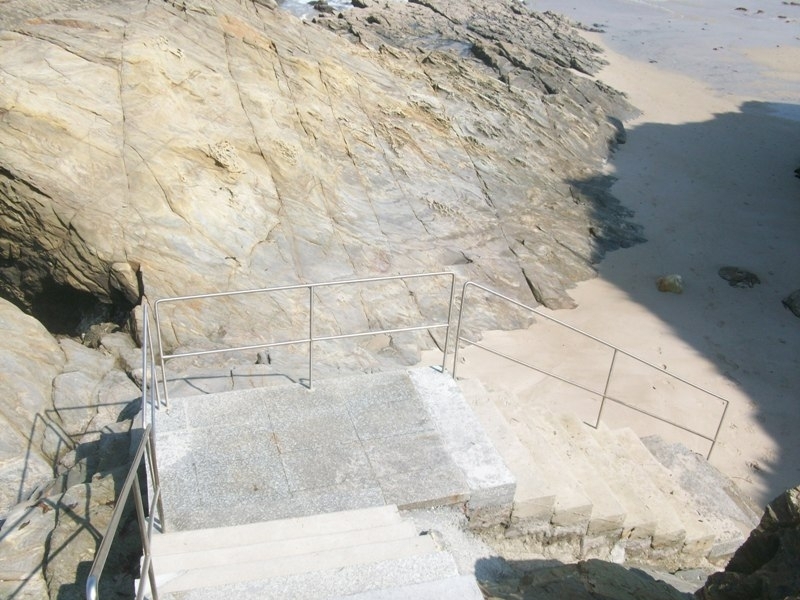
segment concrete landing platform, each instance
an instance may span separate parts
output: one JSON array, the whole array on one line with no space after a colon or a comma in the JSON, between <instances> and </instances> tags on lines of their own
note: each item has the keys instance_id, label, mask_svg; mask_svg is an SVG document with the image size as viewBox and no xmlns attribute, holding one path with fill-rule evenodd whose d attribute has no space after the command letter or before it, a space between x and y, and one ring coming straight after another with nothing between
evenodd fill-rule
<instances>
[{"instance_id":1,"label":"concrete landing platform","mask_svg":"<svg viewBox=\"0 0 800 600\"><path fill-rule=\"evenodd\" d=\"M514 480L464 400L451 376L428 369L411 370L317 381L313 390L294 384L173 399L169 411L159 410L156 420L156 444L167 528L171 531L233 525L390 504L406 509L462 503L482 526L509 518L515 487Z\"/></svg>"}]
</instances>

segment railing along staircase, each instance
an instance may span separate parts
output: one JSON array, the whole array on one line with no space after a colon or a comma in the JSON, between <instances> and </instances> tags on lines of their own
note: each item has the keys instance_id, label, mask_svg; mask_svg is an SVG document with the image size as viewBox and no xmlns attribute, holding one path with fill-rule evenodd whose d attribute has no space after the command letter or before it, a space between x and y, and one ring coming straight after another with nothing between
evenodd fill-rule
<instances>
[{"instance_id":1,"label":"railing along staircase","mask_svg":"<svg viewBox=\"0 0 800 600\"><path fill-rule=\"evenodd\" d=\"M154 345L150 339L148 306L143 304L142 341L143 362L142 395L143 435L134 455L132 466L120 493L109 528L100 545L87 582L86 595L89 600L97 600L100 580L109 551L131 494L135 505L143 549L142 574L149 579L149 585L141 585L136 595L140 600L148 588L153 599L158 597L151 556L151 545L155 528L164 529L164 520L154 434L156 409L168 405L167 378L167 364L170 360L214 353L261 349L280 345L305 344L308 348L308 368L307 387L311 388L313 373L313 346L320 341L411 331L441 329L445 330L441 371L445 372L455 298L453 273L439 273L352 280L162 299L155 303L157 342L161 371L158 378L155 367ZM700 437L710 443L709 456L715 447L728 404L725 399L639 358L524 304L475 283L467 282L462 291L455 341L452 372L454 379L458 368L459 345L464 342L585 391L602 399L593 427L600 429L605 402L612 402ZM170 303L253 294L268 294L278 291L303 289L308 292L308 334L299 338L227 348L176 353L171 354L164 351L161 331L163 317L159 313L159 308ZM597 389L493 349L462 334L462 326L470 300L468 292L474 289L536 315L604 346L612 352L604 389ZM427 320L423 324L333 335L317 335L314 329L315 310L314 296L319 289L335 286L361 285L416 278L421 277L445 278L449 280L446 318ZM721 412L714 434L710 435L639 407L632 402L618 398L609 392L611 382L616 372L617 356L624 356L707 395L720 404ZM145 463L149 478L149 498L146 507L143 502L139 479L140 470ZM164 397L162 401L158 385L159 379L163 385Z\"/></svg>"},{"instance_id":2,"label":"railing along staircase","mask_svg":"<svg viewBox=\"0 0 800 600\"><path fill-rule=\"evenodd\" d=\"M152 588L155 589L155 579L151 556L150 546L157 518L163 531L164 515L156 454L154 429L155 387L148 384L148 380L155 382L154 360L148 354L152 349L149 325L148 306L145 300L143 304L142 337L142 394L141 411L144 429L132 460L130 469L117 498L114 510L106 532L99 546L86 583L86 600L98 600L100 592L100 580L112 545L120 528L120 523L132 498L134 504L143 553L141 571L147 574ZM140 473L143 468L149 477L148 493L148 502L145 507L140 481ZM137 600L142 600L145 589L142 585L136 596ZM149 403L150 423L146 421Z\"/></svg>"}]
</instances>

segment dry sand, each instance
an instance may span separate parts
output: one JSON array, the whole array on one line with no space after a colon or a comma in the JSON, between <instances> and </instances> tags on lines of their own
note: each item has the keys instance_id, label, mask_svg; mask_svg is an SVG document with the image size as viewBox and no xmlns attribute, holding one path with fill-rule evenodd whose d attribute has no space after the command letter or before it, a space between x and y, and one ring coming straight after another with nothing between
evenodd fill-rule
<instances>
[{"instance_id":1,"label":"dry sand","mask_svg":"<svg viewBox=\"0 0 800 600\"><path fill-rule=\"evenodd\" d=\"M800 483L800 320L781 304L781 299L800 287L800 181L792 172L800 163L800 7L773 0L760 2L742 12L728 2L690 2L611 0L531 1L534 10L556 10L586 24L601 23L606 32L585 35L605 48L610 64L598 78L627 94L643 115L627 124L628 138L606 167L618 180L612 191L644 227L647 243L609 254L598 266L598 278L580 284L571 292L579 307L568 311L543 311L655 364L728 400L730 405L711 461L756 501L764 504L785 489ZM602 391L612 351L538 320L528 331L486 333L484 343L562 375L576 377L589 389ZM721 401L618 356L609 394L712 436L723 407ZM522 401L564 406L594 422L600 397L528 371L474 347L462 352L458 377L477 377L492 388L512 389ZM640 434L656 432L706 453L709 442L612 404L603 415L608 424L633 426ZM728 264L756 272L762 283L751 288L732 288L717 272ZM682 276L685 288L681 295L656 290L657 277L674 272Z\"/></svg>"}]
</instances>

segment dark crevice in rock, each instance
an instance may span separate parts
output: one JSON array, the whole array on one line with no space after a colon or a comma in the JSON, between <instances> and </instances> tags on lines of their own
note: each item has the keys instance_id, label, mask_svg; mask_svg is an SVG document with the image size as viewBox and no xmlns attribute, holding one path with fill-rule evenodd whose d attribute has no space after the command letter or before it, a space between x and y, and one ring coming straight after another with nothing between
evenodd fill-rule
<instances>
[{"instance_id":1,"label":"dark crevice in rock","mask_svg":"<svg viewBox=\"0 0 800 600\"><path fill-rule=\"evenodd\" d=\"M524 268L522 272L527 285L537 303L541 305L545 305L545 300L537 287L530 278L528 274Z\"/></svg>"},{"instance_id":2,"label":"dark crevice in rock","mask_svg":"<svg viewBox=\"0 0 800 600\"><path fill-rule=\"evenodd\" d=\"M121 325L126 322L133 305L119 294L111 303L102 301L88 292L75 289L47 278L41 285L37 292L29 297L29 305L20 307L39 320L52 334L76 336L83 334L93 325L104 322L112 322Z\"/></svg>"}]
</instances>

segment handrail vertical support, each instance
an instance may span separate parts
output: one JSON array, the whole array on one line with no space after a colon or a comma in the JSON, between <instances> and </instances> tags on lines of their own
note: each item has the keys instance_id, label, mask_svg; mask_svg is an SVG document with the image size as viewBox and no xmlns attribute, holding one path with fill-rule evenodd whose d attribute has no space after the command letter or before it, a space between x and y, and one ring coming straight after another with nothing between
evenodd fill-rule
<instances>
[{"instance_id":1,"label":"handrail vertical support","mask_svg":"<svg viewBox=\"0 0 800 600\"><path fill-rule=\"evenodd\" d=\"M706 460L710 460L711 455L716 446L726 415L728 408L729 404L726 400L723 407L723 411L719 421L708 452L706 456Z\"/></svg>"},{"instance_id":2,"label":"handrail vertical support","mask_svg":"<svg viewBox=\"0 0 800 600\"><path fill-rule=\"evenodd\" d=\"M450 292L449 305L447 319L447 326L445 330L445 336L442 361L441 372L442 374L446 373L446 364L449 347L450 334L452 319L452 314L454 306L455 294L455 275L451 273Z\"/></svg>"},{"instance_id":3,"label":"handrail vertical support","mask_svg":"<svg viewBox=\"0 0 800 600\"><path fill-rule=\"evenodd\" d=\"M149 329L148 324L148 309L145 301L142 305L142 369L142 396L141 411L143 423L143 429L147 424L147 412L148 384L147 380L148 374L148 362L147 358ZM152 412L151 414L151 424L153 421ZM152 398L151 403L152 406Z\"/></svg>"},{"instance_id":4,"label":"handrail vertical support","mask_svg":"<svg viewBox=\"0 0 800 600\"><path fill-rule=\"evenodd\" d=\"M159 359L161 366L161 376L163 385L165 409L169 410L169 395L166 374L166 363L164 355L163 345L161 333L162 330L160 320L159 306L161 299L155 301L154 308L158 347Z\"/></svg>"},{"instance_id":5,"label":"handrail vertical support","mask_svg":"<svg viewBox=\"0 0 800 600\"><path fill-rule=\"evenodd\" d=\"M608 392L617 354L617 349L614 347L611 361L608 372L602 396L601 403L598 413L596 423L594 427L596 429L599 427L602 417Z\"/></svg>"},{"instance_id":6,"label":"handrail vertical support","mask_svg":"<svg viewBox=\"0 0 800 600\"><path fill-rule=\"evenodd\" d=\"M458 316L456 332L454 343L454 353L452 375L453 379L456 380L457 367L458 361L459 343L461 339L461 335L462 319L464 311L464 301L467 289L471 282L466 282L462 288L462 292L460 302L460 308Z\"/></svg>"},{"instance_id":7,"label":"handrail vertical support","mask_svg":"<svg viewBox=\"0 0 800 600\"><path fill-rule=\"evenodd\" d=\"M308 389L312 390L313 359L313 350L314 338L313 334L314 328L314 286L310 285L308 288L309 292L309 316L308 347Z\"/></svg>"}]
</instances>

